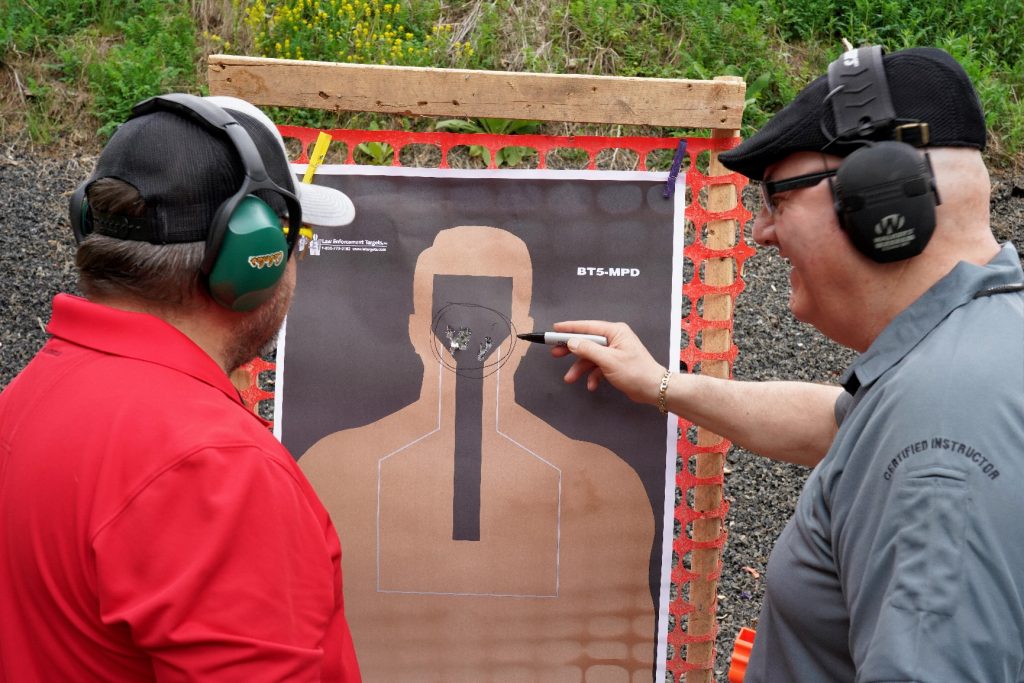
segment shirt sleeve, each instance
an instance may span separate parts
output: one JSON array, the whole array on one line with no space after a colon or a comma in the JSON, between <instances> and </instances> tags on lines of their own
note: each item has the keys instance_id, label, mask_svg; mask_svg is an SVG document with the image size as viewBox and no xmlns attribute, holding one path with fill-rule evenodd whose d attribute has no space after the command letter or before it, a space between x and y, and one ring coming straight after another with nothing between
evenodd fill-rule
<instances>
[{"instance_id":1,"label":"shirt sleeve","mask_svg":"<svg viewBox=\"0 0 1024 683\"><path fill-rule=\"evenodd\" d=\"M1019 637L1010 601L999 597L1003 589L1012 586L1012 567L1003 566L996 543L984 557L974 531L978 501L972 500L967 469L933 465L908 472L890 494L894 504L886 513L892 517L891 560L874 563L865 581L881 598L876 609L851 613L851 644L859 683L937 683L947 681L977 681L1015 683L1021 673Z\"/></svg>"},{"instance_id":2,"label":"shirt sleeve","mask_svg":"<svg viewBox=\"0 0 1024 683\"><path fill-rule=\"evenodd\" d=\"M321 681L325 637L342 616L338 548L329 542L333 529L311 504L303 485L284 463L255 447L202 449L154 477L93 538L100 613L105 623L126 628L137 647L150 655L158 681Z\"/></svg>"},{"instance_id":3,"label":"shirt sleeve","mask_svg":"<svg viewBox=\"0 0 1024 683\"><path fill-rule=\"evenodd\" d=\"M845 390L838 395L833 409L836 425L841 425L845 419L850 410L853 405L854 397Z\"/></svg>"}]
</instances>

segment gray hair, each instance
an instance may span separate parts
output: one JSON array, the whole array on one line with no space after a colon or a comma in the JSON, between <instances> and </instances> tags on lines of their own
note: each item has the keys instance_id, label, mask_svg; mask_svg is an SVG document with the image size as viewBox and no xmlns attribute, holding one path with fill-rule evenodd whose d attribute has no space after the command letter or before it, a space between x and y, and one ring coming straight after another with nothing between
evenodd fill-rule
<instances>
[{"instance_id":1,"label":"gray hair","mask_svg":"<svg viewBox=\"0 0 1024 683\"><path fill-rule=\"evenodd\" d=\"M79 273L78 287L90 299L120 298L126 296L160 304L178 305L187 303L206 291L199 273L205 250L205 242L170 244L152 244L145 242L120 239L94 233L87 236L78 247L75 260ZM145 214L145 202L133 186L115 178L102 178L91 183L87 194L90 207L104 213L138 218Z\"/></svg>"}]
</instances>

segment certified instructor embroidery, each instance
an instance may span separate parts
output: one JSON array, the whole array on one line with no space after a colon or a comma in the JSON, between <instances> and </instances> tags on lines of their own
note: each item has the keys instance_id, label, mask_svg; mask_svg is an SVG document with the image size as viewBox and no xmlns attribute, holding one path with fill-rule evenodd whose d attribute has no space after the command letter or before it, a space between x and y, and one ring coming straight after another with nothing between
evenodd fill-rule
<instances>
[{"instance_id":1,"label":"certified instructor embroidery","mask_svg":"<svg viewBox=\"0 0 1024 683\"><path fill-rule=\"evenodd\" d=\"M898 452L891 460L882 475L884 480L890 480L899 466L913 455L929 450L942 450L962 456L975 463L986 476L994 481L1000 474L997 467L982 452L966 443L943 437L936 436L929 440L925 439L909 444Z\"/></svg>"}]
</instances>

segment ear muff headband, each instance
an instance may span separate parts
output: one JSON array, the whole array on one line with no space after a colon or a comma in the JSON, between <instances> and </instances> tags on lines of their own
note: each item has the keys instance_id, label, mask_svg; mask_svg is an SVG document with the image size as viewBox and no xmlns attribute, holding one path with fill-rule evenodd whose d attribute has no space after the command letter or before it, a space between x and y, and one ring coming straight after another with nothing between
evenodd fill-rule
<instances>
[{"instance_id":1,"label":"ear muff headband","mask_svg":"<svg viewBox=\"0 0 1024 683\"><path fill-rule=\"evenodd\" d=\"M835 140L846 143L877 139L890 139L896 116L892 103L882 59L882 48L876 45L848 51L830 64L828 69L829 95L835 119Z\"/></svg>"},{"instance_id":2,"label":"ear muff headband","mask_svg":"<svg viewBox=\"0 0 1024 683\"><path fill-rule=\"evenodd\" d=\"M892 103L882 59L881 46L869 46L846 52L828 67L829 94L825 98L831 102L835 120L835 133L830 144L862 146L844 158L831 184L839 224L859 251L873 261L883 263L909 258L923 251L935 229L935 207L940 203L929 159L914 147L900 140L915 134L919 144L928 144L927 123L917 122L900 126Z\"/></svg>"},{"instance_id":3,"label":"ear muff headband","mask_svg":"<svg viewBox=\"0 0 1024 683\"><path fill-rule=\"evenodd\" d=\"M298 240L301 224L301 205L295 194L270 178L256 145L243 126L222 108L193 95L175 93L150 98L135 105L132 110L132 119L159 111L166 111L188 119L214 134L227 137L242 164L244 175L241 187L217 208L207 232L204 256L200 268L212 296L220 304L234 311L250 311L271 297ZM165 240L147 220L102 214L89 209L86 193L92 178L82 183L74 192L69 203L69 217L77 243L95 230L117 238L160 243ZM256 191L269 191L281 197L288 209L288 235L281 230L280 221L273 209L255 195Z\"/></svg>"},{"instance_id":4,"label":"ear muff headband","mask_svg":"<svg viewBox=\"0 0 1024 683\"><path fill-rule=\"evenodd\" d=\"M221 249L230 218L244 198L258 190L269 190L281 196L288 208L288 220L289 228L287 236L288 251L289 257L297 241L301 226L301 206L295 194L274 182L267 173L255 143L237 121L221 108L196 96L179 93L173 93L147 99L135 105L132 110L132 118L158 111L171 111L196 122L211 131L225 135L236 150L242 163L245 176L242 185L236 193L219 207L209 229L201 272L208 276L213 268Z\"/></svg>"}]
</instances>

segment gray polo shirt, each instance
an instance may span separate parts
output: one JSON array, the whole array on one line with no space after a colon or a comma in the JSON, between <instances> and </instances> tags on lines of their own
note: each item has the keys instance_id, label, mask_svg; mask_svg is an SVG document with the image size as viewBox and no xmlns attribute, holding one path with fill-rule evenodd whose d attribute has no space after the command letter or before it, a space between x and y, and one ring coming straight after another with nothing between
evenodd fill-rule
<instances>
[{"instance_id":1,"label":"gray polo shirt","mask_svg":"<svg viewBox=\"0 0 1024 683\"><path fill-rule=\"evenodd\" d=\"M962 262L887 326L844 376L848 394L836 404L840 427L830 451L809 476L793 515L776 544L768 564L766 592L745 683L858 682L1014 683L1024 681L1024 291L995 292L975 297L978 291L1024 281L1020 259L1009 243L984 268Z\"/></svg>"}]
</instances>

